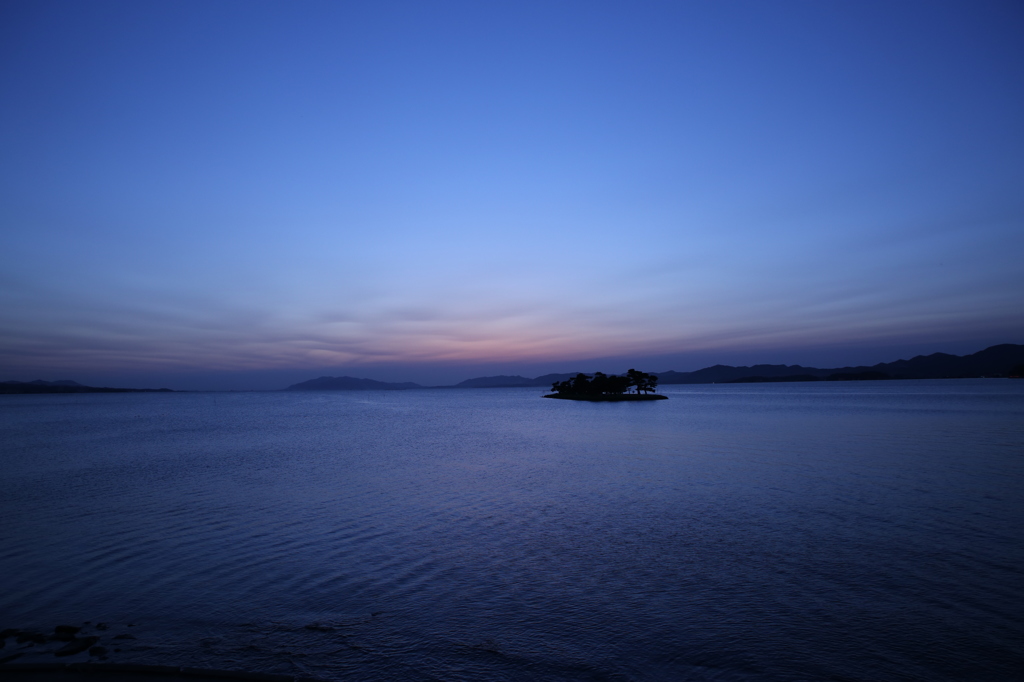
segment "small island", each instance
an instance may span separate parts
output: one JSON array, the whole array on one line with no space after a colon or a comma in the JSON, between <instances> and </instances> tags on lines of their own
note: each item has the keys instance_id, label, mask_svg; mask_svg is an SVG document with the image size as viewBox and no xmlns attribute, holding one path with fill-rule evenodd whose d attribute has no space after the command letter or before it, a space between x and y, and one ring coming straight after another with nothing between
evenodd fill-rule
<instances>
[{"instance_id":1,"label":"small island","mask_svg":"<svg viewBox=\"0 0 1024 682\"><path fill-rule=\"evenodd\" d=\"M582 373L564 381L555 381L552 386L553 393L543 396L549 398L598 402L639 401L664 400L668 397L656 393L658 377L655 375L631 369L624 375L607 375L597 371L592 377ZM629 388L634 388L635 392L629 392Z\"/></svg>"}]
</instances>

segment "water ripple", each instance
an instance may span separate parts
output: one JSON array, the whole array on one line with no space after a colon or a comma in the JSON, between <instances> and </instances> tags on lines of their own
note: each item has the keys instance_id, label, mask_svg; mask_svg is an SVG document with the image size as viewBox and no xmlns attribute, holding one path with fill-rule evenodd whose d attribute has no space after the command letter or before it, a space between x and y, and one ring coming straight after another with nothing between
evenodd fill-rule
<instances>
[{"instance_id":1,"label":"water ripple","mask_svg":"<svg viewBox=\"0 0 1024 682\"><path fill-rule=\"evenodd\" d=\"M6 396L0 414L4 477L0 477L1 626L51 628L58 622L109 620L111 629L95 632L117 646L117 660L282 672L340 680L594 680L1011 679L1024 665L1024 579L1024 383L886 382L885 386L670 387L672 399L639 411L596 405L551 405L529 390L425 391L386 394L194 394L54 397ZM25 660L53 659L25 648Z\"/></svg>"}]
</instances>

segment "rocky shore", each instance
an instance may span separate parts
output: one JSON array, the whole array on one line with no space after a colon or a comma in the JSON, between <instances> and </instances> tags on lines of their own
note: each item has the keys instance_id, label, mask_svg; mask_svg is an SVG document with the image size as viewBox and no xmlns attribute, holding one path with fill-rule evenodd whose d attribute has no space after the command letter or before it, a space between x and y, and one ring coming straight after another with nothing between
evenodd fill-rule
<instances>
[{"instance_id":1,"label":"rocky shore","mask_svg":"<svg viewBox=\"0 0 1024 682\"><path fill-rule=\"evenodd\" d=\"M57 625L49 632L32 629L9 628L0 631L0 679L5 682L152 682L156 677L162 682L214 682L218 680L249 680L253 682L298 682L294 676L251 672L157 665L107 662L110 656L131 645L137 637L126 630L135 627L132 623L116 629L108 624L87 622L80 625Z\"/></svg>"},{"instance_id":2,"label":"rocky shore","mask_svg":"<svg viewBox=\"0 0 1024 682\"><path fill-rule=\"evenodd\" d=\"M29 654L50 653L55 657L70 657L88 651L89 657L102 661L107 659L109 647L99 643L109 627L106 623L90 623L79 626L71 625L56 625L50 634L34 630L10 628L0 631L0 665L8 664ZM108 638L111 646L119 642L135 639L133 635L126 633L119 633Z\"/></svg>"}]
</instances>

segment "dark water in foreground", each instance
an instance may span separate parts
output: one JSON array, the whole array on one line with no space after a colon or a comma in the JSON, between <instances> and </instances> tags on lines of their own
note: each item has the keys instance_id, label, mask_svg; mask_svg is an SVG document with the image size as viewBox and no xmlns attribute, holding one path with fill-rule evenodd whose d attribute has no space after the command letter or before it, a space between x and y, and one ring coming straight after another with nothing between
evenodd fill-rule
<instances>
[{"instance_id":1,"label":"dark water in foreground","mask_svg":"<svg viewBox=\"0 0 1024 682\"><path fill-rule=\"evenodd\" d=\"M1024 678L1024 380L665 387L671 400L649 403L599 404L541 400L536 389L433 390L398 392L0 396L0 629L104 621L111 660L280 672L337 680L1003 680ZM35 649L8 642L0 656ZM55 660L38 651L19 660Z\"/></svg>"}]
</instances>

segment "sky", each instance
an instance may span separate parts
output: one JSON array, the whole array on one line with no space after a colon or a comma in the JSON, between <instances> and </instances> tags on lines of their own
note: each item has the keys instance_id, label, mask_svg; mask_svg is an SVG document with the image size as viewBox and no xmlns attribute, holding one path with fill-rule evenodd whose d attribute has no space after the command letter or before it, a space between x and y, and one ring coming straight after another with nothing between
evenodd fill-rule
<instances>
[{"instance_id":1,"label":"sky","mask_svg":"<svg viewBox=\"0 0 1024 682\"><path fill-rule=\"evenodd\" d=\"M539 374L551 371L693 370L712 364L776 363L833 366L884 362L931 352L970 353L998 343L1024 343L1024 7L1017 1L697 2L434 2L90 1L0 0L0 380L73 379L84 383L202 389L271 389L324 374L440 384L488 374Z\"/></svg>"}]
</instances>

